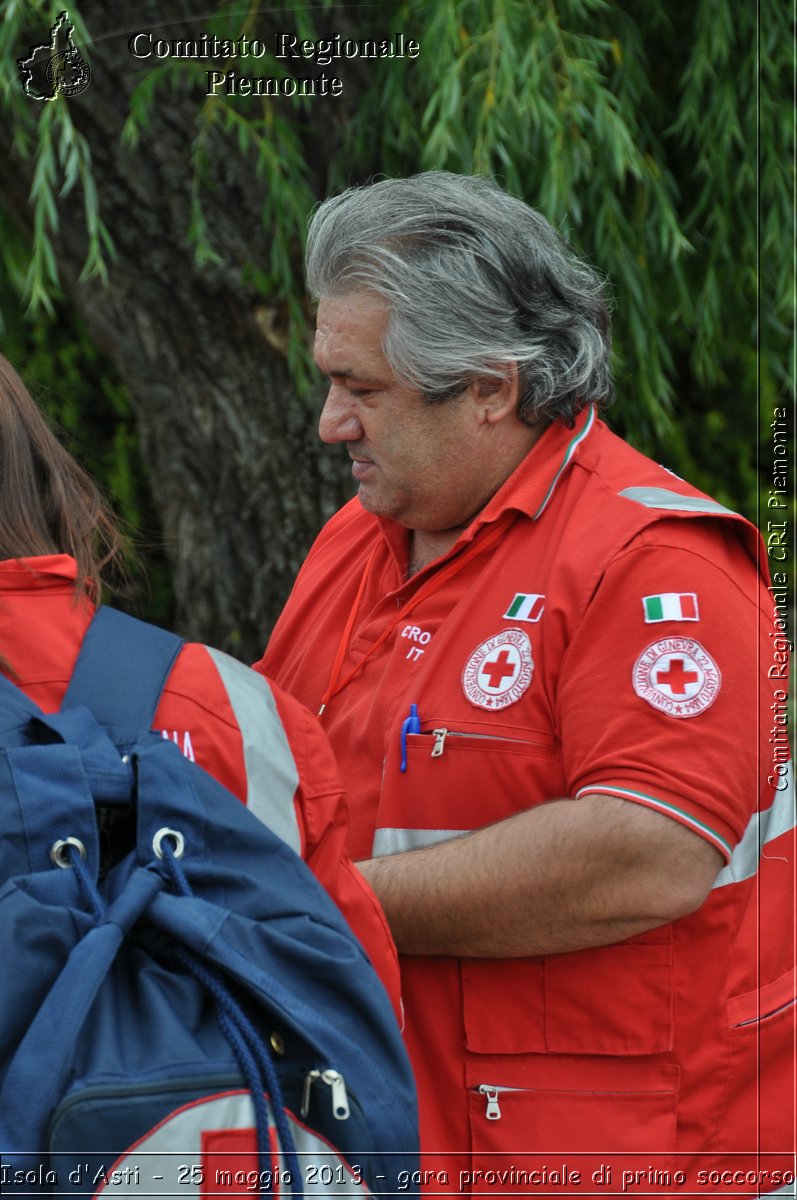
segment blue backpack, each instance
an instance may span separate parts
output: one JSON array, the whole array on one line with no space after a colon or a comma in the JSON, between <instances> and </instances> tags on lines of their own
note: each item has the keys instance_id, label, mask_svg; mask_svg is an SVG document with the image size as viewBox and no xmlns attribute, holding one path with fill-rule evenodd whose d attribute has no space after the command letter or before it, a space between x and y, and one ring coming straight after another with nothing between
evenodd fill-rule
<instances>
[{"instance_id":1,"label":"blue backpack","mask_svg":"<svg viewBox=\"0 0 797 1200\"><path fill-rule=\"evenodd\" d=\"M44 714L3 676L0 681L0 1189L4 1195L220 1196L270 1192L281 1197L418 1194L418 1137L414 1082L389 1000L366 956L334 904L293 848L151 726L160 693L182 644L182 639L102 606L90 625L60 713Z\"/></svg>"}]
</instances>

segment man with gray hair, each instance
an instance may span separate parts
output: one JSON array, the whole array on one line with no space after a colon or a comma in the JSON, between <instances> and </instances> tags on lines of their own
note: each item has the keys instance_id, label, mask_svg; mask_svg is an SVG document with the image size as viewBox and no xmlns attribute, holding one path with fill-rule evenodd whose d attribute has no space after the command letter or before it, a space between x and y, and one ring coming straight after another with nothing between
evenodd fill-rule
<instances>
[{"instance_id":1,"label":"man with gray hair","mask_svg":"<svg viewBox=\"0 0 797 1200\"><path fill-rule=\"evenodd\" d=\"M331 384L319 425L323 440L347 445L359 494L328 523L311 550L260 666L319 714L339 759L349 796L352 853L381 901L401 956L407 1040L418 1078L428 1192L538 1191L691 1190L710 1182L742 1195L777 1193L786 1179L794 1130L792 1046L795 1013L788 922L794 910L794 823L788 765L773 759L770 728L784 685L773 671L773 621L764 554L755 528L612 435L597 413L611 399L610 323L603 283L538 214L488 180L432 173L351 190L320 205L310 225L307 284L318 305L315 358Z\"/></svg>"}]
</instances>

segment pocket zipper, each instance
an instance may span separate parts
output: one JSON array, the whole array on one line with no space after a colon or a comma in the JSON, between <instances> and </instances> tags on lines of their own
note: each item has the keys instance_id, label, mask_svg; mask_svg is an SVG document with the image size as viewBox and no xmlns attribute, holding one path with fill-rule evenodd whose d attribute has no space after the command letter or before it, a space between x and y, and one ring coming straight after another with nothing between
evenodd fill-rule
<instances>
[{"instance_id":1,"label":"pocket zipper","mask_svg":"<svg viewBox=\"0 0 797 1200\"><path fill-rule=\"evenodd\" d=\"M730 1027L736 1029L743 1028L752 1025L761 1024L787 1010L797 1004L797 999L790 999L778 1007L765 1013L758 1014L755 1016L742 1021Z\"/></svg>"},{"instance_id":2,"label":"pocket zipper","mask_svg":"<svg viewBox=\"0 0 797 1200\"><path fill-rule=\"evenodd\" d=\"M517 745L530 744L523 739L511 738L482 733L469 733L452 730L445 728L431 730L434 742L431 752L431 757L436 758L441 756L444 751L445 742L448 737L461 737L476 738L499 742L506 742Z\"/></svg>"},{"instance_id":3,"label":"pocket zipper","mask_svg":"<svg viewBox=\"0 0 797 1200\"><path fill-rule=\"evenodd\" d=\"M484 1084L480 1084L476 1090L486 1098L486 1106L485 1115L488 1120L497 1120L502 1118L502 1115L498 1098L500 1093L507 1093L528 1090L519 1088Z\"/></svg>"}]
</instances>

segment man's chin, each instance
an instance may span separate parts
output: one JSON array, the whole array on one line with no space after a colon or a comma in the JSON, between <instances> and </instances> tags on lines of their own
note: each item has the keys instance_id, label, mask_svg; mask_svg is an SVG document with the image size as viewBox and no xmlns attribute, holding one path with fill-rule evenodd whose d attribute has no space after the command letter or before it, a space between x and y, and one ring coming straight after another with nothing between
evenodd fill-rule
<instances>
[{"instance_id":1,"label":"man's chin","mask_svg":"<svg viewBox=\"0 0 797 1200\"><path fill-rule=\"evenodd\" d=\"M374 516L398 520L399 507L395 502L393 503L376 489L370 487L365 483L360 483L357 493L357 497L362 507Z\"/></svg>"},{"instance_id":2,"label":"man's chin","mask_svg":"<svg viewBox=\"0 0 797 1200\"><path fill-rule=\"evenodd\" d=\"M383 505L380 505L379 498L366 484L361 483L356 493L362 507L367 511L378 516L385 515L383 509Z\"/></svg>"}]
</instances>

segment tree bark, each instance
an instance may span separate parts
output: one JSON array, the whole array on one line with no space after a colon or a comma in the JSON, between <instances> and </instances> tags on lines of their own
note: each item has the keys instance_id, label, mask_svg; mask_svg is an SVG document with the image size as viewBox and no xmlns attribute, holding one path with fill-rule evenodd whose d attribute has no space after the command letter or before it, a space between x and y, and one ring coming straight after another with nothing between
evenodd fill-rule
<instances>
[{"instance_id":1,"label":"tree bark","mask_svg":"<svg viewBox=\"0 0 797 1200\"><path fill-rule=\"evenodd\" d=\"M127 48L131 33L145 29L164 39L192 36L208 25L193 18L190 4L169 4L169 25L163 24L162 6L151 0L137 7L134 27L97 0L86 0L79 8L95 42L89 54L93 79L84 93L68 101L75 125L89 142L103 220L111 232L117 256L110 266L110 285L78 281L86 250L85 215L79 186L59 204L60 226L54 246L63 288L128 387L172 572L178 631L191 639L209 642L247 661L258 657L309 545L323 521L348 495L347 471L340 456L327 453L316 438L318 403L297 396L275 329L285 320L280 304L241 281L241 270L247 262L268 269L271 235L262 222L263 183L230 142L216 134L210 144L213 185L203 189L203 205L213 244L224 264L198 263L188 238L196 115L204 98L195 78L187 91L159 91L147 136L134 150L122 146L120 136L137 76L152 63L137 63ZM29 231L31 163L18 161L0 179L0 201ZM307 125L308 152L320 156L318 135ZM325 105L324 119L339 119L340 111ZM301 271L297 246L291 250Z\"/></svg>"}]
</instances>

